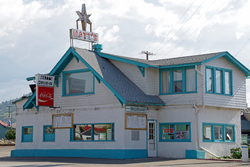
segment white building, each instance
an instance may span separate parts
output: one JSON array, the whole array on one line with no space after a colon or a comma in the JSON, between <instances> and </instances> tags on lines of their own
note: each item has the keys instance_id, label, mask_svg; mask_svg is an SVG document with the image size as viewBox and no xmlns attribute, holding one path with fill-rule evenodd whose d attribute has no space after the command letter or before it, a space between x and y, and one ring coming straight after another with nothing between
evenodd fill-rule
<instances>
[{"instance_id":1,"label":"white building","mask_svg":"<svg viewBox=\"0 0 250 167\"><path fill-rule=\"evenodd\" d=\"M250 70L243 65L227 52L222 52L159 60L144 60L113 55L101 52L101 45L96 44L93 51L70 47L48 75L55 76L54 97L54 108L36 106L36 92L30 97L16 102L17 111L16 148L11 153L12 157L32 156L39 157L45 156L111 158L122 159L152 157L199 158L207 157L212 155L220 157L226 155L230 155L230 148L240 147L241 133L240 110L246 109L246 80L250 75ZM52 121L54 127L73 123L73 127L52 129ZM51 115L53 114L68 114L67 123L62 119L64 115ZM70 84L71 80L79 84ZM26 80L35 79L31 77Z\"/></svg>"}]
</instances>

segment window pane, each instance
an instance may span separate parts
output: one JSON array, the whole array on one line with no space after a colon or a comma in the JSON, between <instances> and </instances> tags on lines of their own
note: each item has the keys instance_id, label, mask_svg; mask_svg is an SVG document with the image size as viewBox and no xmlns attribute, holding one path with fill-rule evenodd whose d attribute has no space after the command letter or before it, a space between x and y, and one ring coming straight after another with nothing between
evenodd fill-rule
<instances>
[{"instance_id":1,"label":"window pane","mask_svg":"<svg viewBox=\"0 0 250 167\"><path fill-rule=\"evenodd\" d=\"M231 93L230 85L231 87L230 83L230 79L231 81L230 77L230 73L229 72L225 72L225 94L231 94Z\"/></svg>"},{"instance_id":2,"label":"window pane","mask_svg":"<svg viewBox=\"0 0 250 167\"><path fill-rule=\"evenodd\" d=\"M214 126L214 139L217 140L222 140L223 139L222 132L223 134L222 130L222 126Z\"/></svg>"},{"instance_id":3,"label":"window pane","mask_svg":"<svg viewBox=\"0 0 250 167\"><path fill-rule=\"evenodd\" d=\"M211 140L212 139L212 135L211 130L212 130L211 125L204 125L203 128L203 139L206 140Z\"/></svg>"},{"instance_id":4,"label":"window pane","mask_svg":"<svg viewBox=\"0 0 250 167\"><path fill-rule=\"evenodd\" d=\"M161 128L162 132L162 138L163 140L167 140L174 139L174 125L162 125L162 130Z\"/></svg>"},{"instance_id":5,"label":"window pane","mask_svg":"<svg viewBox=\"0 0 250 167\"><path fill-rule=\"evenodd\" d=\"M162 73L162 93L170 93L170 71L165 71L163 72Z\"/></svg>"},{"instance_id":6,"label":"window pane","mask_svg":"<svg viewBox=\"0 0 250 167\"><path fill-rule=\"evenodd\" d=\"M216 70L216 93L222 93L221 90L221 84L222 86L221 79L221 71L220 70Z\"/></svg>"},{"instance_id":7,"label":"window pane","mask_svg":"<svg viewBox=\"0 0 250 167\"><path fill-rule=\"evenodd\" d=\"M213 92L212 85L212 69L206 69L206 78L207 76L206 80L207 84L207 89L206 87L207 92Z\"/></svg>"},{"instance_id":8,"label":"window pane","mask_svg":"<svg viewBox=\"0 0 250 167\"><path fill-rule=\"evenodd\" d=\"M111 124L95 124L94 127L94 140L111 140L112 138L111 133L112 129L111 128Z\"/></svg>"},{"instance_id":9,"label":"window pane","mask_svg":"<svg viewBox=\"0 0 250 167\"><path fill-rule=\"evenodd\" d=\"M45 134L54 134L55 133L55 129L52 129L52 127L45 127Z\"/></svg>"},{"instance_id":10,"label":"window pane","mask_svg":"<svg viewBox=\"0 0 250 167\"><path fill-rule=\"evenodd\" d=\"M174 82L174 92L182 92L182 81L177 81L179 82Z\"/></svg>"},{"instance_id":11,"label":"window pane","mask_svg":"<svg viewBox=\"0 0 250 167\"><path fill-rule=\"evenodd\" d=\"M189 131L189 125L184 124L182 125L176 125L175 138L178 140L189 139L189 134L190 136Z\"/></svg>"},{"instance_id":12,"label":"window pane","mask_svg":"<svg viewBox=\"0 0 250 167\"><path fill-rule=\"evenodd\" d=\"M225 135L226 140L234 140L233 135L234 137L233 132L233 127L229 126L225 126L225 133L226 137Z\"/></svg>"},{"instance_id":13,"label":"window pane","mask_svg":"<svg viewBox=\"0 0 250 167\"><path fill-rule=\"evenodd\" d=\"M195 85L196 87L195 81L196 83L195 73L195 69L187 69L186 72L186 90L187 92L191 92L196 90Z\"/></svg>"},{"instance_id":14,"label":"window pane","mask_svg":"<svg viewBox=\"0 0 250 167\"><path fill-rule=\"evenodd\" d=\"M86 125L74 125L74 134L75 132L74 136L74 140L91 140L91 125L84 124Z\"/></svg>"},{"instance_id":15,"label":"window pane","mask_svg":"<svg viewBox=\"0 0 250 167\"><path fill-rule=\"evenodd\" d=\"M182 70L175 70L174 73L174 81L178 81L182 80Z\"/></svg>"},{"instance_id":16,"label":"window pane","mask_svg":"<svg viewBox=\"0 0 250 167\"><path fill-rule=\"evenodd\" d=\"M29 128L24 128L24 134L33 134L33 128L31 127Z\"/></svg>"},{"instance_id":17,"label":"window pane","mask_svg":"<svg viewBox=\"0 0 250 167\"><path fill-rule=\"evenodd\" d=\"M78 72L80 73L76 73L66 74L65 76L66 80L65 81L66 85L66 89L65 90L66 94L74 94L85 93L89 93L93 92L93 74L90 72Z\"/></svg>"}]
</instances>

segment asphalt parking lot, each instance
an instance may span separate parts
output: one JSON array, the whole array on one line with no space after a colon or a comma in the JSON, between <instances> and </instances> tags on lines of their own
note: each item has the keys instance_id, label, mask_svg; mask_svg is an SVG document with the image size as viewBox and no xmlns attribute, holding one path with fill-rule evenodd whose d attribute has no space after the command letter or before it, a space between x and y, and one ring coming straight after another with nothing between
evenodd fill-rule
<instances>
[{"instance_id":1,"label":"asphalt parking lot","mask_svg":"<svg viewBox=\"0 0 250 167\"><path fill-rule=\"evenodd\" d=\"M169 167L173 166L188 167L198 167L202 166L207 167L245 167L250 166L250 162L239 162L227 161L205 160L179 159L155 158L132 159L126 160L103 159L81 158L73 158L57 157L53 158L49 157L35 158L31 157L11 158L9 152L15 148L12 146L0 146L0 167L79 167L83 166L94 167L120 166L145 167L149 167L153 166L160 167L165 166Z\"/></svg>"}]
</instances>

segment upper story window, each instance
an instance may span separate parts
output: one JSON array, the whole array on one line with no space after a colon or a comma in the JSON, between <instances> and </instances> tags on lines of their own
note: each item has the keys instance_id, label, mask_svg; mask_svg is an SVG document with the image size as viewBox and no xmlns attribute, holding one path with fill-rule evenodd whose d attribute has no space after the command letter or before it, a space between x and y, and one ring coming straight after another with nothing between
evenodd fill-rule
<instances>
[{"instance_id":1,"label":"upper story window","mask_svg":"<svg viewBox=\"0 0 250 167\"><path fill-rule=\"evenodd\" d=\"M63 74L63 96L72 95L76 95L93 94L94 92L94 77L92 73L92 72L87 69L82 69L82 70L64 71Z\"/></svg>"},{"instance_id":2,"label":"upper story window","mask_svg":"<svg viewBox=\"0 0 250 167\"><path fill-rule=\"evenodd\" d=\"M215 67L211 67L207 66L206 69L206 92L209 93L221 94L228 95L232 95L232 70L224 69Z\"/></svg>"},{"instance_id":3,"label":"upper story window","mask_svg":"<svg viewBox=\"0 0 250 167\"><path fill-rule=\"evenodd\" d=\"M170 69L166 69L160 70L160 94L166 94L185 93L192 93L197 92L197 88L196 84L197 76L195 69L190 67L188 68Z\"/></svg>"}]
</instances>

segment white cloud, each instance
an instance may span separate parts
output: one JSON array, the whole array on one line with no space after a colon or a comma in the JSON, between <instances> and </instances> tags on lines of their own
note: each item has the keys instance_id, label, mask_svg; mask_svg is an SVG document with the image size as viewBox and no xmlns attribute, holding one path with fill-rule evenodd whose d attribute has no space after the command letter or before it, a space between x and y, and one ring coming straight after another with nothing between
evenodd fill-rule
<instances>
[{"instance_id":1,"label":"white cloud","mask_svg":"<svg viewBox=\"0 0 250 167\"><path fill-rule=\"evenodd\" d=\"M246 17L250 15L250 2L234 0L227 1L167 0L152 1L136 0L84 0L66 0L62 1L46 0L27 1L17 0L8 0L6 1L0 1L0 60L0 70L5 72L0 74L0 77L8 81L14 78L19 79L28 77L42 71L47 73L53 67L69 47L69 29L75 27L75 22L78 17L75 11L80 11L82 3L86 4L88 14L92 14L90 18L93 24L93 31L99 33L99 43L103 44L104 52L132 57L144 57L139 54L142 50L147 50L157 55L149 58L155 59L188 55L226 50L233 55L237 53L243 46L250 36L249 22ZM0 83L1 90L7 91L7 94L0 94L0 97L10 97L9 95L13 94L14 98L28 92L13 91L7 86L15 87L16 81L11 84L6 84ZM250 69L250 58L247 56L250 51L250 43L237 55L237 59ZM20 83L19 91L23 85L25 91L29 91L27 85ZM88 43L81 43L82 47L89 48Z\"/></svg>"}]
</instances>

